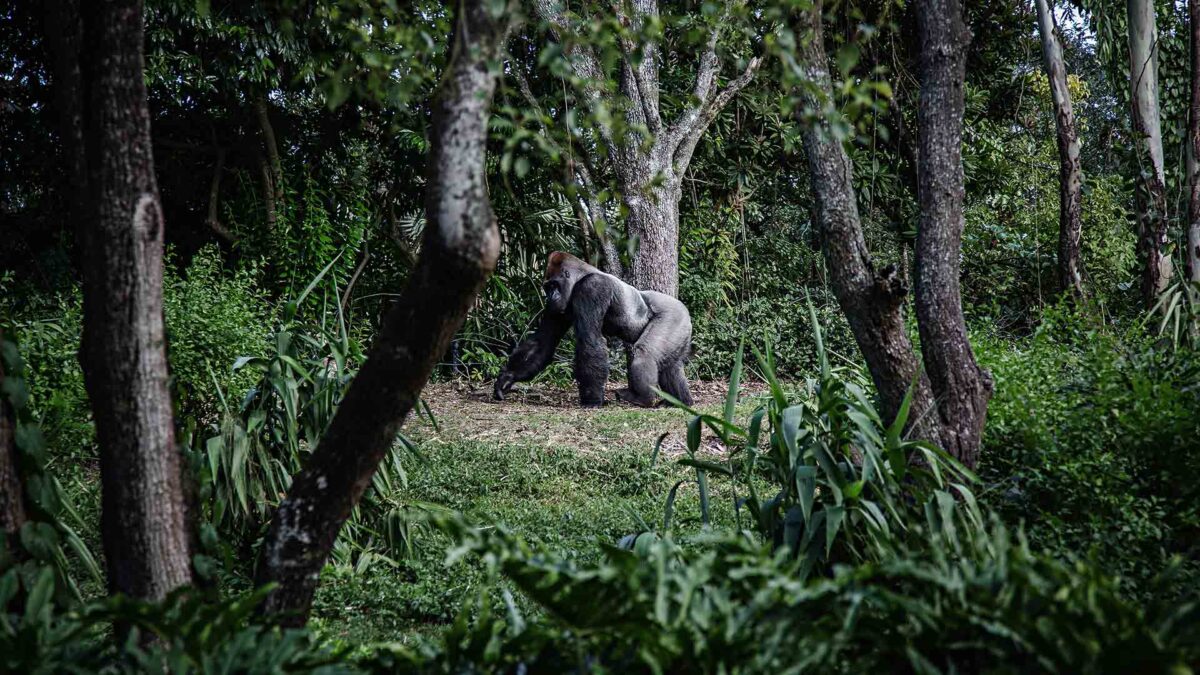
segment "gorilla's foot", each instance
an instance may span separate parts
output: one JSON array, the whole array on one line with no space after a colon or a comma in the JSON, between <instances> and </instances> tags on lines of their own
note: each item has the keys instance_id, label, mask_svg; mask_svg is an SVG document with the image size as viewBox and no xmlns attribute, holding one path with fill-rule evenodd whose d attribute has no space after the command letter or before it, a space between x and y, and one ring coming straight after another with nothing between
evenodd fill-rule
<instances>
[{"instance_id":1,"label":"gorilla's foot","mask_svg":"<svg viewBox=\"0 0 1200 675\"><path fill-rule=\"evenodd\" d=\"M597 401L580 401L580 407L585 408L599 408L605 405L606 401L602 400Z\"/></svg>"},{"instance_id":2,"label":"gorilla's foot","mask_svg":"<svg viewBox=\"0 0 1200 675\"><path fill-rule=\"evenodd\" d=\"M622 388L615 393L618 400L635 405L649 408L655 406L656 402L653 397L640 397L629 388Z\"/></svg>"}]
</instances>

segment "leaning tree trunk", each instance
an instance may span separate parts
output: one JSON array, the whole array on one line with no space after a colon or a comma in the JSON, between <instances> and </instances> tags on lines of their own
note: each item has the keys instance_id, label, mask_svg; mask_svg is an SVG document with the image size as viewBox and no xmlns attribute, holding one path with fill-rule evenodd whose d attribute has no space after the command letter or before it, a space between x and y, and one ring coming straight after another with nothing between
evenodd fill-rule
<instances>
[{"instance_id":1,"label":"leaning tree trunk","mask_svg":"<svg viewBox=\"0 0 1200 675\"><path fill-rule=\"evenodd\" d=\"M1140 173L1138 197L1138 220L1139 226L1138 249L1143 265L1143 298L1147 307L1152 307L1171 279L1172 265L1170 256L1164 254L1167 242L1166 197L1164 161L1158 99L1157 62L1157 37L1154 0L1127 0L1130 54L1130 82L1133 130L1138 137Z\"/></svg>"},{"instance_id":2,"label":"leaning tree trunk","mask_svg":"<svg viewBox=\"0 0 1200 675\"><path fill-rule=\"evenodd\" d=\"M1188 143L1189 220L1185 258L1189 281L1200 282L1200 0L1189 0L1188 4L1191 38L1191 90Z\"/></svg>"},{"instance_id":3,"label":"leaning tree trunk","mask_svg":"<svg viewBox=\"0 0 1200 675\"><path fill-rule=\"evenodd\" d=\"M361 370L350 387L329 428L275 514L259 560L257 582L279 584L267 597L263 611L285 625L304 624L319 577L341 528L394 442L406 417L496 263L501 242L487 193L485 166L488 114L497 76L491 65L498 58L504 31L500 17L492 14L494 3L466 0L458 4L451 58L434 106L426 204L427 227L419 261L396 307L391 310Z\"/></svg>"},{"instance_id":4,"label":"leaning tree trunk","mask_svg":"<svg viewBox=\"0 0 1200 675\"><path fill-rule=\"evenodd\" d=\"M1036 5L1046 71L1049 79L1056 125L1059 157L1059 181L1060 201L1058 267L1059 290L1080 299L1084 294L1080 259L1081 255L1082 208L1082 174L1080 156L1080 147L1069 89L1064 58L1050 0L1036 0Z\"/></svg>"},{"instance_id":5,"label":"leaning tree trunk","mask_svg":"<svg viewBox=\"0 0 1200 675\"><path fill-rule=\"evenodd\" d=\"M884 418L889 424L894 419L910 387L914 387L911 421L920 420L911 431L917 436L938 442L939 438L935 415L924 414L933 409L933 397L907 333L903 313L904 300L908 290L893 265L876 272L863 234L853 184L852 163L843 145L825 125L805 128L804 140L824 256L835 293L859 346L880 396ZM798 37L804 40L801 55L808 79L815 87L803 89L806 106L815 110L826 110L833 97L828 60L823 44L822 10L820 1L804 12Z\"/></svg>"},{"instance_id":6,"label":"leaning tree trunk","mask_svg":"<svg viewBox=\"0 0 1200 675\"><path fill-rule=\"evenodd\" d=\"M964 183L961 149L964 108L964 83L969 32L965 24L960 0L918 0L916 7L920 53L920 95L918 116L919 154L918 181L920 214L916 250L916 306L923 358L937 404L943 448L970 468L976 464L992 385L991 375L977 365L968 339L960 293L961 240L965 223L963 211Z\"/></svg>"},{"instance_id":7,"label":"leaning tree trunk","mask_svg":"<svg viewBox=\"0 0 1200 675\"><path fill-rule=\"evenodd\" d=\"M99 443L102 492L102 534L111 591L156 601L192 581L190 541L182 483L181 454L176 447L166 359L162 297L163 255L163 220L151 150L150 122L143 71L142 1L84 3L83 8L83 49L80 55L84 86L84 162L88 182L80 233L84 254L84 319L81 357Z\"/></svg>"}]
</instances>

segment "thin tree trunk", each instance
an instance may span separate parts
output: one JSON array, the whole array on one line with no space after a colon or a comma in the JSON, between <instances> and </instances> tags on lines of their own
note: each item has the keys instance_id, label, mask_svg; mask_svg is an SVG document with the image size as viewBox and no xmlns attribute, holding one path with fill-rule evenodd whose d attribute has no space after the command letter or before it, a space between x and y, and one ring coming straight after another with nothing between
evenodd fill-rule
<instances>
[{"instance_id":1,"label":"thin tree trunk","mask_svg":"<svg viewBox=\"0 0 1200 675\"><path fill-rule=\"evenodd\" d=\"M419 261L403 294L387 318L361 370L350 387L329 428L276 513L263 546L256 581L280 584L268 597L262 611L289 625L304 624L322 568L341 528L394 441L406 417L496 263L501 241L488 198L485 173L486 124L497 77L490 64L497 59L504 36L500 18L489 13L494 3L466 0L458 4L452 53L434 108L426 206L427 226Z\"/></svg>"},{"instance_id":2,"label":"thin tree trunk","mask_svg":"<svg viewBox=\"0 0 1200 675\"><path fill-rule=\"evenodd\" d=\"M0 534L11 541L16 535L27 519L19 462L15 441L16 419L3 386L6 374L4 355L0 353ZM2 327L0 329L0 352L7 349Z\"/></svg>"},{"instance_id":3,"label":"thin tree trunk","mask_svg":"<svg viewBox=\"0 0 1200 675\"><path fill-rule=\"evenodd\" d=\"M275 188L268 160L259 153L258 158L260 173L260 187L264 195L262 195L267 233L269 237L277 232L277 202L275 196Z\"/></svg>"},{"instance_id":4,"label":"thin tree trunk","mask_svg":"<svg viewBox=\"0 0 1200 675\"><path fill-rule=\"evenodd\" d=\"M961 240L965 223L963 211L964 181L961 151L966 57L970 34L963 20L961 0L919 0L916 4L920 50L920 95L918 117L919 153L918 173L920 214L916 250L916 307L924 363L937 401L943 448L970 468L976 464L992 386L991 376L977 365L969 342L960 297L960 272Z\"/></svg>"},{"instance_id":5,"label":"thin tree trunk","mask_svg":"<svg viewBox=\"0 0 1200 675\"><path fill-rule=\"evenodd\" d=\"M1059 158L1060 206L1058 262L1058 276L1059 290L1081 299L1084 293L1080 260L1082 221L1082 172L1080 158L1080 147L1069 89L1063 53L1050 0L1035 0L1046 71L1049 79L1056 123Z\"/></svg>"},{"instance_id":6,"label":"thin tree trunk","mask_svg":"<svg viewBox=\"0 0 1200 675\"><path fill-rule=\"evenodd\" d=\"M270 120L268 99L264 96L260 96L255 98L253 103L257 120L263 135L264 146L268 159L273 188L273 195L276 202L281 202L283 198L283 179L281 158L274 129Z\"/></svg>"},{"instance_id":7,"label":"thin tree trunk","mask_svg":"<svg viewBox=\"0 0 1200 675\"><path fill-rule=\"evenodd\" d=\"M1140 188L1138 194L1138 214L1139 230L1138 249L1143 265L1143 298L1147 307L1152 307L1170 280L1172 270L1171 257L1164 255L1167 239L1165 172L1158 99L1157 62L1157 35L1154 0L1127 0L1130 53L1130 81L1133 129L1138 138L1140 166Z\"/></svg>"},{"instance_id":8,"label":"thin tree trunk","mask_svg":"<svg viewBox=\"0 0 1200 675\"><path fill-rule=\"evenodd\" d=\"M1188 278L1192 282L1200 282L1200 0L1189 0L1188 4L1191 38L1191 63L1192 69L1190 114L1189 121L1188 167L1189 185L1189 222L1187 234L1187 250L1185 254Z\"/></svg>"},{"instance_id":9,"label":"thin tree trunk","mask_svg":"<svg viewBox=\"0 0 1200 675\"><path fill-rule=\"evenodd\" d=\"M78 0L45 0L44 29L52 56L55 117L60 140L63 171L57 186L64 216L70 223L80 223L82 218L80 195L87 194L88 179L84 165L82 75L80 54L83 47L83 29ZM74 246L69 257L75 270L82 268L84 254L81 247Z\"/></svg>"},{"instance_id":10,"label":"thin tree trunk","mask_svg":"<svg viewBox=\"0 0 1200 675\"><path fill-rule=\"evenodd\" d=\"M128 1L84 4L82 68L87 98L84 117L85 158L89 187L81 234L84 256L84 321L81 357L100 448L102 495L102 534L111 591L155 601L192 582L191 555L182 481L181 457L175 443L164 336L162 297L163 218L154 172L142 56L142 1Z\"/></svg>"},{"instance_id":11,"label":"thin tree trunk","mask_svg":"<svg viewBox=\"0 0 1200 675\"><path fill-rule=\"evenodd\" d=\"M939 438L935 415L929 414L934 404L928 380L920 371L920 365L906 330L903 313L904 299L908 291L893 265L876 272L864 238L853 184L852 163L841 141L833 137L827 124L805 128L804 140L815 203L815 217L820 227L822 248L836 297L848 320L880 396L885 422L894 419L910 387L914 385L911 422L920 419L912 433L937 442ZM799 33L808 33L801 54L808 77L820 94L809 88L804 89L805 104L812 109L822 110L833 97L827 56L823 44L822 8L819 1L804 13L804 22Z\"/></svg>"},{"instance_id":12,"label":"thin tree trunk","mask_svg":"<svg viewBox=\"0 0 1200 675\"><path fill-rule=\"evenodd\" d=\"M210 229L223 240L230 244L236 243L237 239L219 220L220 188L224 170L226 155L226 149L218 146L215 150L216 156L212 180L211 180L206 222Z\"/></svg>"}]
</instances>

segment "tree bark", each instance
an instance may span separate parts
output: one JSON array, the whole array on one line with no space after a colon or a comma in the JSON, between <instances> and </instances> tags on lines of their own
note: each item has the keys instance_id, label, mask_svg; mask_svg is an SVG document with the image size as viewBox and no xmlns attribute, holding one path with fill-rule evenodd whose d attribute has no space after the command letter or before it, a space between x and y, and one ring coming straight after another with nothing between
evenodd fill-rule
<instances>
[{"instance_id":1,"label":"tree bark","mask_svg":"<svg viewBox=\"0 0 1200 675\"><path fill-rule=\"evenodd\" d=\"M889 424L895 417L910 387L914 386L910 432L935 442L939 441L935 415L926 415L935 407L928 379L924 376L905 327L903 308L908 289L898 276L894 266L876 271L863 234L853 183L852 163L841 141L831 136L828 124L808 126L803 134L815 203L815 216L820 228L822 249L835 294L848 320L880 396L884 420ZM815 110L825 110L833 95L827 55L824 48L821 3L817 1L803 13L803 23L797 32L802 40L801 58L809 79L816 86L802 90L806 106Z\"/></svg>"},{"instance_id":2,"label":"tree bark","mask_svg":"<svg viewBox=\"0 0 1200 675\"><path fill-rule=\"evenodd\" d=\"M268 237L277 232L277 203L274 182L268 159L259 153L258 158L260 173L260 185L263 195L264 214Z\"/></svg>"},{"instance_id":3,"label":"tree bark","mask_svg":"<svg viewBox=\"0 0 1200 675\"><path fill-rule=\"evenodd\" d=\"M758 57L750 59L742 73L721 89L716 86L721 64L716 52L720 26L712 30L697 68L691 102L670 125L663 122L659 106L658 44L640 44L641 59L636 59L638 46L624 43L616 92L604 87L604 73L597 55L588 46L570 45L568 55L573 69L582 81L582 98L592 105L615 97L629 102L623 106L610 102L609 108L624 108L626 125L631 128L646 127L654 137L648 145L634 133L628 138L617 138L607 129L599 129L600 143L592 147L591 166L609 166L627 210L626 233L638 246L624 279L635 287L678 295L679 210L683 182L694 150L710 123L753 78L762 62ZM549 24L557 40L573 31L573 21L559 0L535 0L536 15ZM619 18L635 29L658 14L658 0L635 0L628 5L630 13ZM606 248L606 256L616 252Z\"/></svg>"},{"instance_id":4,"label":"tree bark","mask_svg":"<svg viewBox=\"0 0 1200 675\"><path fill-rule=\"evenodd\" d=\"M1189 127L1188 162L1187 166L1189 181L1189 223L1187 233L1187 250L1185 254L1188 278L1192 282L1200 282L1200 0L1188 0L1188 5L1191 39L1191 64L1192 70Z\"/></svg>"},{"instance_id":5,"label":"tree bark","mask_svg":"<svg viewBox=\"0 0 1200 675\"><path fill-rule=\"evenodd\" d=\"M1133 130L1138 137L1140 168L1138 199L1138 218L1139 228L1138 251L1143 263L1143 299L1148 309L1155 304L1158 296L1169 284L1172 271L1171 257L1163 254L1167 244L1166 196L1164 160L1158 99L1157 62L1157 35L1154 0L1127 0L1130 53L1130 81Z\"/></svg>"},{"instance_id":6,"label":"tree bark","mask_svg":"<svg viewBox=\"0 0 1200 675\"><path fill-rule=\"evenodd\" d=\"M1064 57L1050 0L1035 0L1046 71L1050 83L1056 126L1059 158L1060 208L1058 261L1058 275L1059 291L1081 299L1084 294L1081 266L1082 198L1082 171L1080 157L1080 147L1069 89Z\"/></svg>"},{"instance_id":7,"label":"tree bark","mask_svg":"<svg viewBox=\"0 0 1200 675\"><path fill-rule=\"evenodd\" d=\"M285 625L304 624L319 576L342 525L368 485L431 374L496 263L501 241L487 194L485 167L488 114L498 75L492 68L504 39L501 18L489 13L493 3L465 0L458 4L452 54L433 109L426 212L428 222L419 261L403 294L387 318L363 366L348 391L329 428L276 513L265 541L257 575L258 583L276 582L280 585L266 598L263 611Z\"/></svg>"},{"instance_id":8,"label":"tree bark","mask_svg":"<svg viewBox=\"0 0 1200 675\"><path fill-rule=\"evenodd\" d=\"M0 353L0 534L11 541L16 535L27 520L27 514L15 438L16 423L15 414L4 392L5 368L5 360ZM0 327L0 352L5 349L4 331Z\"/></svg>"},{"instance_id":9,"label":"tree bark","mask_svg":"<svg viewBox=\"0 0 1200 675\"><path fill-rule=\"evenodd\" d=\"M221 239L229 244L236 243L237 239L219 220L220 188L224 170L226 155L225 148L217 146L215 150L216 156L212 179L210 185L206 222L210 229Z\"/></svg>"},{"instance_id":10,"label":"tree bark","mask_svg":"<svg viewBox=\"0 0 1200 675\"><path fill-rule=\"evenodd\" d=\"M264 96L260 96L255 98L253 103L257 120L263 136L264 146L267 156L273 188L273 196L276 202L281 202L283 198L283 179L281 158L274 129L270 120L268 99Z\"/></svg>"},{"instance_id":11,"label":"tree bark","mask_svg":"<svg viewBox=\"0 0 1200 675\"><path fill-rule=\"evenodd\" d=\"M942 447L970 468L976 464L992 386L991 375L977 365L969 343L960 297L960 272L961 240L965 223L963 214L964 180L961 152L966 58L970 34L964 22L960 0L918 0L916 7L920 53L920 96L918 114L919 157L918 178L920 214L916 250L916 307L924 363L937 403Z\"/></svg>"},{"instance_id":12,"label":"tree bark","mask_svg":"<svg viewBox=\"0 0 1200 675\"><path fill-rule=\"evenodd\" d=\"M102 495L102 534L111 591L158 601L172 590L192 583L191 554L182 485L181 458L175 443L164 335L162 297L163 218L154 171L142 57L143 31L140 0L84 4L81 67L86 95L83 117L84 159L89 182L80 234L84 252L84 320L81 358L100 448Z\"/></svg>"}]
</instances>

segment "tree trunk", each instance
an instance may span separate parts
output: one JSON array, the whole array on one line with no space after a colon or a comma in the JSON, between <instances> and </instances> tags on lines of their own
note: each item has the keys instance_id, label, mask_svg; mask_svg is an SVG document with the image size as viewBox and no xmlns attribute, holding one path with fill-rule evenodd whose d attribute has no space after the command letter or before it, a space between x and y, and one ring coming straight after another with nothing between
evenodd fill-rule
<instances>
[{"instance_id":1,"label":"tree trunk","mask_svg":"<svg viewBox=\"0 0 1200 675\"><path fill-rule=\"evenodd\" d=\"M283 198L283 179L281 159L276 137L269 115L269 104L265 96L255 97L254 106L257 120L263 135L264 146L267 156L273 188L273 195L276 202L281 202Z\"/></svg>"},{"instance_id":2,"label":"tree trunk","mask_svg":"<svg viewBox=\"0 0 1200 675\"><path fill-rule=\"evenodd\" d=\"M664 186L649 189L649 194L627 193L624 199L629 214L626 221L628 235L637 242L637 249L627 273L627 281L636 288L654 290L674 296L678 295L679 219L679 206L682 194L678 180L649 164L630 173L638 175L649 170L651 177L643 182L628 184L628 192L644 191L656 173L665 175Z\"/></svg>"},{"instance_id":3,"label":"tree trunk","mask_svg":"<svg viewBox=\"0 0 1200 675\"><path fill-rule=\"evenodd\" d=\"M820 226L822 248L835 294L848 320L880 396L884 420L889 423L894 419L910 387L914 385L911 421L921 420L913 431L918 437L939 441L935 415L926 415L934 406L928 380L920 371L920 365L906 330L903 313L904 299L908 290L892 266L876 272L864 238L853 184L852 163L841 141L833 137L826 124L823 129L815 125L805 129L804 140L815 203L815 217ZM804 23L796 33L804 40L801 55L809 80L816 86L802 90L807 107L817 110L826 109L833 96L827 56L823 44L822 8L819 1L803 13Z\"/></svg>"},{"instance_id":4,"label":"tree trunk","mask_svg":"<svg viewBox=\"0 0 1200 675\"><path fill-rule=\"evenodd\" d=\"M1080 260L1081 252L1082 210L1082 174L1080 158L1080 147L1068 84L1065 63L1050 0L1035 0L1046 71L1050 82L1057 133L1057 142L1059 155L1060 211L1058 261L1058 276L1059 290L1081 299L1084 293Z\"/></svg>"},{"instance_id":5,"label":"tree trunk","mask_svg":"<svg viewBox=\"0 0 1200 675\"><path fill-rule=\"evenodd\" d=\"M221 239L229 244L234 244L238 240L233 235L220 221L219 215L220 195L220 188L224 170L226 155L226 149L217 145L215 149L216 156L212 179L210 185L206 222L210 229Z\"/></svg>"},{"instance_id":6,"label":"tree trunk","mask_svg":"<svg viewBox=\"0 0 1200 675\"><path fill-rule=\"evenodd\" d=\"M111 591L156 601L192 581L191 556L182 481L181 456L176 447L166 360L162 302L163 222L151 150L150 123L143 72L142 2L132 1L84 4L82 67L87 98L84 107L84 163L89 181L81 232L84 260L84 320L81 358L100 448L102 495L102 534Z\"/></svg>"},{"instance_id":7,"label":"tree trunk","mask_svg":"<svg viewBox=\"0 0 1200 675\"><path fill-rule=\"evenodd\" d=\"M265 222L268 237L273 236L277 231L277 201L275 197L275 187L269 163L263 155L259 154L258 159L260 171L260 187L263 193L262 197L263 201Z\"/></svg>"},{"instance_id":8,"label":"tree trunk","mask_svg":"<svg viewBox=\"0 0 1200 675\"><path fill-rule=\"evenodd\" d=\"M1138 250L1143 263L1143 299L1148 308L1154 306L1158 296L1169 285L1172 269L1171 258L1163 253L1167 243L1166 197L1163 149L1158 101L1157 62L1157 37L1154 0L1127 0L1130 53L1130 80L1133 129L1138 138L1140 172L1138 198L1138 219L1139 227Z\"/></svg>"},{"instance_id":9,"label":"tree trunk","mask_svg":"<svg viewBox=\"0 0 1200 675\"><path fill-rule=\"evenodd\" d=\"M0 328L0 535L10 540L15 536L27 519L23 489L20 475L20 464L15 443L16 419L3 386L5 378L5 353L9 348L5 341L2 328Z\"/></svg>"},{"instance_id":10,"label":"tree trunk","mask_svg":"<svg viewBox=\"0 0 1200 675\"><path fill-rule=\"evenodd\" d=\"M1191 38L1191 99L1188 136L1189 222L1187 233L1187 250L1185 254L1188 278L1192 282L1200 282L1200 0L1188 0L1188 4Z\"/></svg>"},{"instance_id":11,"label":"tree trunk","mask_svg":"<svg viewBox=\"0 0 1200 675\"><path fill-rule=\"evenodd\" d=\"M965 223L963 214L964 182L961 152L966 56L970 34L964 22L960 0L919 0L916 4L920 50L920 95L918 115L919 161L918 173L920 214L916 250L916 307L924 363L937 401L943 448L970 468L976 464L992 386L991 376L977 365L968 340L960 294L961 239Z\"/></svg>"},{"instance_id":12,"label":"tree trunk","mask_svg":"<svg viewBox=\"0 0 1200 675\"><path fill-rule=\"evenodd\" d=\"M567 54L581 83L581 94L586 103L625 110L625 123L630 129L645 128L654 136L648 147L636 133L629 133L627 139L615 138L610 129L598 129L599 140L590 147L590 166L609 166L627 209L626 235L638 244L625 279L637 288L678 295L679 204L682 194L681 185L696 146L711 122L752 79L762 61L752 57L741 74L722 88L716 87L721 65L716 49L720 24L710 32L706 50L701 54L689 103L671 124L664 123L659 108L660 87L656 44L631 45L623 41L621 66L616 92L605 87L603 67L591 48L568 40ZM558 41L577 30L573 19L567 15L560 0L535 0L537 17L549 24ZM658 0L634 0L626 5L614 5L621 21L635 29L644 21L657 19ZM606 247L606 257L616 252Z\"/></svg>"},{"instance_id":13,"label":"tree trunk","mask_svg":"<svg viewBox=\"0 0 1200 675\"><path fill-rule=\"evenodd\" d=\"M262 550L256 581L280 584L268 597L262 610L286 625L304 624L319 577L339 531L395 440L406 417L496 263L500 241L487 193L485 170L487 121L497 76L490 64L498 58L504 30L500 19L490 13L493 3L467 0L458 4L452 54L434 106L426 208L427 226L418 264L395 308L389 314L363 366L348 391L327 431L275 515Z\"/></svg>"}]
</instances>

